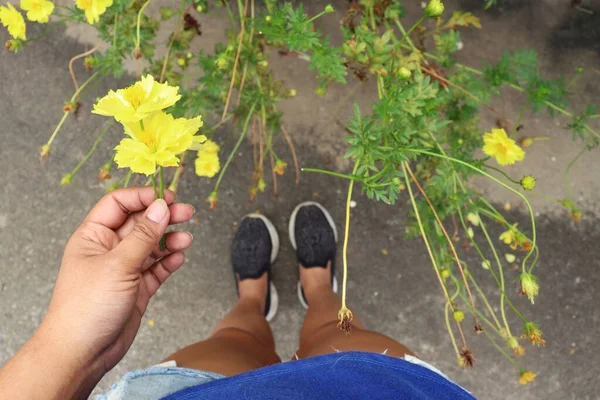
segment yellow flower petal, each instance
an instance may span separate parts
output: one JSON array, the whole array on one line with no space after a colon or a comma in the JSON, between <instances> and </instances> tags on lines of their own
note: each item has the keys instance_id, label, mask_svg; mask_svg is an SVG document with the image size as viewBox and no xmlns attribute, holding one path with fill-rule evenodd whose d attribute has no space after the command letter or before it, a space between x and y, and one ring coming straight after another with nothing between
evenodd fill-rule
<instances>
[{"instance_id":1,"label":"yellow flower petal","mask_svg":"<svg viewBox=\"0 0 600 400\"><path fill-rule=\"evenodd\" d=\"M178 86L170 86L166 83L161 84L155 81L152 75L145 75L141 80L126 88L115 91L111 91L94 105L93 113L106 116L113 116L118 122L138 122L151 114L169 107L176 103L181 97L178 93ZM202 126L201 119L199 126Z\"/></svg>"},{"instance_id":2,"label":"yellow flower petal","mask_svg":"<svg viewBox=\"0 0 600 400\"><path fill-rule=\"evenodd\" d=\"M172 167L179 165L180 159L176 156L190 148L193 142L197 140L194 135L202 124L201 116L191 119L181 118L175 119L172 115L159 111L144 119L143 126L139 122L129 122L123 124L125 132L129 137L122 140L116 148L115 161L120 168L127 167L134 172L149 175L155 172L157 166Z\"/></svg>"},{"instance_id":3,"label":"yellow flower petal","mask_svg":"<svg viewBox=\"0 0 600 400\"><path fill-rule=\"evenodd\" d=\"M28 11L26 15L28 20L35 22L42 23L46 23L49 21L49 17L52 13L54 9L54 5L51 1L45 0L20 0L20 6L24 11Z\"/></svg>"},{"instance_id":4,"label":"yellow flower petal","mask_svg":"<svg viewBox=\"0 0 600 400\"><path fill-rule=\"evenodd\" d=\"M483 137L484 143L483 152L488 155L495 158L500 165L511 165L518 161L522 161L525 156L525 152L518 146L514 140L508 137L504 129L492 129L491 133L485 133Z\"/></svg>"},{"instance_id":5,"label":"yellow flower petal","mask_svg":"<svg viewBox=\"0 0 600 400\"><path fill-rule=\"evenodd\" d=\"M111 6L114 0L76 0L76 5L79 9L84 11L87 20L89 24L93 24L99 21L99 17L105 12L107 8Z\"/></svg>"},{"instance_id":6,"label":"yellow flower petal","mask_svg":"<svg viewBox=\"0 0 600 400\"><path fill-rule=\"evenodd\" d=\"M215 176L219 172L220 168L220 164L218 156L216 153L211 153L200 151L198 153L198 157L195 162L195 168L197 176L205 176L210 178Z\"/></svg>"},{"instance_id":7,"label":"yellow flower petal","mask_svg":"<svg viewBox=\"0 0 600 400\"><path fill-rule=\"evenodd\" d=\"M26 40L26 26L25 21L22 15L19 11L14 8L10 2L8 2L6 7L4 6L0 6L0 23L6 27L10 35L15 39Z\"/></svg>"}]
</instances>

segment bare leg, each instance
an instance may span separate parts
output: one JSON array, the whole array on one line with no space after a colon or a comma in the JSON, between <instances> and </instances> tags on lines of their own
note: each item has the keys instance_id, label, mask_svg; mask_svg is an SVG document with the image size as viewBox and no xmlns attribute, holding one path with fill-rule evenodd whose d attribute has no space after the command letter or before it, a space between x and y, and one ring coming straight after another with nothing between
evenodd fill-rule
<instances>
[{"instance_id":1,"label":"bare leg","mask_svg":"<svg viewBox=\"0 0 600 400\"><path fill-rule=\"evenodd\" d=\"M257 279L245 279L239 283L239 299L233 308L217 325L209 339L188 346L171 355L166 360L175 360L178 366L214 372L229 376L277 363L281 361L275 352L275 346L272 333L263 313L265 305L265 295L267 288L267 274Z\"/></svg>"},{"instance_id":2,"label":"bare leg","mask_svg":"<svg viewBox=\"0 0 600 400\"><path fill-rule=\"evenodd\" d=\"M341 305L341 299L331 290L330 277L330 266L326 268L300 268L300 277L309 306L300 334L300 348L295 355L299 358L305 358L325 354L343 351L362 351L382 353L397 357L402 357L406 354L414 355L414 353L390 337L374 332L366 330L355 314L352 323L352 332L348 335L339 329L337 315Z\"/></svg>"}]
</instances>

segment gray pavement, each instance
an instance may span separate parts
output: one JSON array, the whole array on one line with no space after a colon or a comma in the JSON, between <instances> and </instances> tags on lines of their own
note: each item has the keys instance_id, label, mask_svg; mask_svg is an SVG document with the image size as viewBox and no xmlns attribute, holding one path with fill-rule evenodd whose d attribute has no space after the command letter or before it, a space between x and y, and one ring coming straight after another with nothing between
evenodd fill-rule
<instances>
[{"instance_id":1,"label":"gray pavement","mask_svg":"<svg viewBox=\"0 0 600 400\"><path fill-rule=\"evenodd\" d=\"M548 341L546 348L528 348L523 363L540 374L535 382L522 388L517 382L517 373L483 338L470 333L468 339L476 358L476 368L462 371L457 365L443 324L443 302L421 241L404 239L404 225L408 209L404 198L394 207L370 202L356 191L356 206L353 210L350 249L349 299L355 311L366 325L400 341L483 399L597 399L600 392L598 344L600 281L597 245L600 241L600 230L591 217L578 226L548 210L539 217L539 242L542 255L538 272L542 291L534 306L515 296L521 310L541 323ZM55 143L55 151L43 167L38 163L38 146L44 143L60 117L62 101L72 94L72 84L66 71L67 59L83 51L81 45L59 33L33 44L19 55L0 53L0 117L2 121L0 163L3 180L0 208L0 318L0 365L7 361L37 327L49 300L65 242L92 205L104 194L104 187L95 180L97 166L110 156L107 150L98 151L67 188L59 185L61 175L70 170L87 151L104 119L88 114L94 97L117 85L109 80L98 87L87 98L78 120L69 119ZM289 214L296 203L313 197L329 208L338 225L342 225L346 183L329 177L305 174L297 188L290 175L280 180L280 198L263 193L254 203L246 203L251 161L250 147L246 144L228 173L217 210L209 211L203 202L212 183L189 176L181 182L179 198L197 206L196 221L183 225L194 234L195 244L187 254L188 263L167 282L152 301L136 341L126 358L100 383L98 390L104 390L124 372L156 363L176 349L205 337L234 301L235 291L228 262L229 243L239 217L258 209L272 219L282 236L281 252L273 275L281 297L280 312L272 323L279 355L286 360L295 353L303 311L296 298L294 256L285 234ZM324 129L326 122L297 118L293 123L301 165L334 168L339 165L333 156L328 163L318 142L302 138ZM583 59L593 64L595 48L560 53L576 63ZM232 147L236 133L225 129L218 133L225 139L224 150ZM527 217L517 209L510 217L527 227ZM586 83L586 97L599 92L598 84ZM598 191L585 194L591 205L598 202ZM467 262L475 263L474 254L466 252ZM549 143L558 155L563 146ZM300 111L306 114L309 106L302 101ZM496 294L490 281L486 283L487 291ZM525 121L528 125L540 122L538 117ZM6 32L0 29L0 43L6 39ZM489 15L490 24L503 16ZM115 143L118 132L105 141ZM517 277L516 272L506 278L511 282ZM597 165L597 157L585 166ZM333 139L335 149L344 147Z\"/></svg>"}]
</instances>

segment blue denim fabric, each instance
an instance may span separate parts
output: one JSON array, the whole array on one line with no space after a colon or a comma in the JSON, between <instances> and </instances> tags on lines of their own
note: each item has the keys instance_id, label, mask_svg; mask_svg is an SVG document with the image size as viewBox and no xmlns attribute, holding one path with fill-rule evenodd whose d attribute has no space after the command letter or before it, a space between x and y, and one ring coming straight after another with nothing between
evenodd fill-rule
<instances>
[{"instance_id":1,"label":"blue denim fabric","mask_svg":"<svg viewBox=\"0 0 600 400\"><path fill-rule=\"evenodd\" d=\"M94 400L149 400L162 399L166 400L217 399L328 399L332 398L361 399L469 400L475 399L469 393L451 381L437 369L418 359L407 355L404 360L375 353L355 352L343 352L273 365L231 377L210 372L174 367L157 366L127 374L111 388L106 395L96 396Z\"/></svg>"},{"instance_id":2,"label":"blue denim fabric","mask_svg":"<svg viewBox=\"0 0 600 400\"><path fill-rule=\"evenodd\" d=\"M137 370L126 374L119 381L112 385L106 394L94 396L94 400L157 400L185 388L192 386L210 382L224 377L223 375L207 371L176 367L174 362L169 364L167 363L155 366L142 370Z\"/></svg>"},{"instance_id":3,"label":"blue denim fabric","mask_svg":"<svg viewBox=\"0 0 600 400\"><path fill-rule=\"evenodd\" d=\"M366 399L370 400L379 399L442 400L473 400L473 396L459 386L428 367L406 360L375 353L357 352L344 352L277 364L235 376L188 388L167 396L163 400L260 399Z\"/></svg>"}]
</instances>

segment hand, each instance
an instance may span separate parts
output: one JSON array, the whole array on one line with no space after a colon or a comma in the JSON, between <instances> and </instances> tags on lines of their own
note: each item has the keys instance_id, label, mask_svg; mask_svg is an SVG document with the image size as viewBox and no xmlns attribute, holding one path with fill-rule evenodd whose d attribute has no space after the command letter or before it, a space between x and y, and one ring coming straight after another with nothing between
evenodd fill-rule
<instances>
[{"instance_id":1,"label":"hand","mask_svg":"<svg viewBox=\"0 0 600 400\"><path fill-rule=\"evenodd\" d=\"M155 200L152 187L117 190L105 196L92 210L67 243L49 309L40 330L61 341L68 343L79 365L95 365L93 373L101 376L116 365L124 356L134 340L149 301L166 279L183 264L185 259L183 251L192 244L192 235L186 232L175 232L166 234L166 249L161 251L158 244L168 226L189 220L194 215L194 208L189 204L173 203L174 193L165 192L165 200Z\"/></svg>"}]
</instances>

